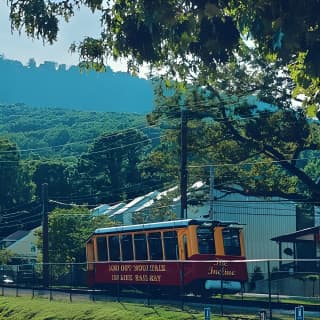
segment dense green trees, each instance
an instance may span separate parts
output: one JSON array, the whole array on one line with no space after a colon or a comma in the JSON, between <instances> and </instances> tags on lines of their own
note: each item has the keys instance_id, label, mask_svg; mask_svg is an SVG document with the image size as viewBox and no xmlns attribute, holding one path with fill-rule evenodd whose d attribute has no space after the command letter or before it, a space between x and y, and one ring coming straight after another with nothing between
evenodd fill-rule
<instances>
[{"instance_id":1,"label":"dense green trees","mask_svg":"<svg viewBox=\"0 0 320 320\"><path fill-rule=\"evenodd\" d=\"M4 249L0 249L0 265L2 265L6 264L10 261L13 256L12 252L11 252L8 250Z\"/></svg>"},{"instance_id":2,"label":"dense green trees","mask_svg":"<svg viewBox=\"0 0 320 320\"><path fill-rule=\"evenodd\" d=\"M172 112L177 114L183 100L188 107L190 131L190 150L198 152L198 156L192 155L192 160L238 163L251 160L257 163L244 169L234 168L241 181L246 175L250 179L255 176L260 178L242 184L246 190L291 196L301 195L315 199L319 192L317 183L299 163L304 154L311 154L318 149L318 128L314 123L310 124L302 111L287 110L291 105L291 97L303 93L309 97L303 101L311 116L317 113L320 97L318 93L320 68L316 53L320 49L319 18L315 13L320 5L316 0L309 1L307 7L303 2L289 1L197 1L127 1L119 0L114 2L90 1L80 1L78 5L85 5L102 13L102 28L101 39L86 38L79 46L73 46L87 65L99 69L108 57L118 58L123 57L129 58L129 66L134 73L144 61L165 72L166 76L191 81L194 88L205 88L203 93L196 92L192 97L185 98L185 88L179 84L175 89L180 97L173 97L165 110L160 103L149 120L157 121L160 114L172 117ZM30 1L28 5L11 0L11 17L13 29L25 25L29 35L43 38L51 43L56 39L58 19L73 16L75 8L72 2L50 3ZM170 151L178 163L177 148L167 148L177 138L171 137L150 155L157 164L164 163L164 150ZM255 55L247 51L240 36L246 36L254 42ZM276 112L261 108L261 102L276 106ZM215 120L210 124L198 121L208 115ZM257 97L255 102L248 102L246 98L251 95ZM161 164L152 177L161 176Z\"/></svg>"},{"instance_id":3,"label":"dense green trees","mask_svg":"<svg viewBox=\"0 0 320 320\"><path fill-rule=\"evenodd\" d=\"M101 37L97 39L87 38L78 46L74 45L73 49L79 51L80 58L89 66L101 69L108 58L119 58L124 57L129 59L128 66L134 73L142 63L147 62L154 67L164 68L173 75L177 73L183 78L200 79L207 81L206 76L214 73L218 63L224 63L237 52L243 35L253 41L261 54L279 62L284 66L290 66L293 77L299 85L295 93L304 92L309 95L312 104L318 104L320 99L316 89L319 84L320 68L318 56L320 46L319 15L320 5L318 0L309 0L307 6L304 1L250 0L231 1L219 0L188 0L148 1L144 0L132 1L121 0L111 1L77 1L47 2L43 0L33 0L25 2L9 0L11 11L10 16L13 29L21 30L23 26L29 36L41 38L51 43L57 39L59 19L70 19L78 7L83 5L101 13Z\"/></svg>"},{"instance_id":4,"label":"dense green trees","mask_svg":"<svg viewBox=\"0 0 320 320\"><path fill-rule=\"evenodd\" d=\"M146 128L147 122L143 116L135 114L99 113L58 109L34 108L19 104L9 106L1 105L0 134L10 139L2 141L1 151L3 174L0 178L4 181L8 178L7 183L2 183L2 188L11 188L9 193L3 189L2 196L3 202L9 201L5 207L12 207L18 200L23 203L41 198L41 185L45 182L49 184L49 196L54 199L69 201L96 203L100 201L112 202L125 198L129 199L154 187L154 183L150 185L143 166L140 162L146 157L152 145L156 145L159 134L158 130ZM127 128L142 128L141 131ZM4 199L6 193L8 201Z\"/></svg>"},{"instance_id":5,"label":"dense green trees","mask_svg":"<svg viewBox=\"0 0 320 320\"><path fill-rule=\"evenodd\" d=\"M13 105L1 105L0 130L1 135L16 143L21 151L21 158L36 159L40 157L56 158L56 159L69 157L75 159L82 153L87 151L89 145L100 135L119 131L129 127L143 127L146 125L145 116L136 114L94 112L70 110L59 108L37 108L28 106L21 104Z\"/></svg>"},{"instance_id":6,"label":"dense green trees","mask_svg":"<svg viewBox=\"0 0 320 320\"><path fill-rule=\"evenodd\" d=\"M54 197L71 194L71 188L69 176L70 174L67 165L63 161L58 162L50 160L52 161L40 162L36 164L32 177L32 179L36 186L36 196L41 199L42 188L42 184L47 183L50 187L50 196Z\"/></svg>"},{"instance_id":7,"label":"dense green trees","mask_svg":"<svg viewBox=\"0 0 320 320\"><path fill-rule=\"evenodd\" d=\"M105 216L101 217L93 217L87 208L79 207L74 207L67 209L55 209L49 216L49 244L50 262L56 263L67 262L81 262L85 261L85 242L93 231L94 230L99 227L104 227L114 225ZM42 234L39 230L39 247L41 248L42 244L41 240L42 238Z\"/></svg>"},{"instance_id":8,"label":"dense green trees","mask_svg":"<svg viewBox=\"0 0 320 320\"><path fill-rule=\"evenodd\" d=\"M25 170L20 159L20 154L16 144L13 143L7 139L0 138L0 214L4 210L17 205L30 201L32 193L32 187L28 182L28 176L29 172ZM25 183L25 179L27 180Z\"/></svg>"},{"instance_id":9,"label":"dense green trees","mask_svg":"<svg viewBox=\"0 0 320 320\"><path fill-rule=\"evenodd\" d=\"M166 81L158 83L158 105L148 118L150 123L160 123L167 119L171 126L179 120L181 107L184 106L188 115L188 138L189 176L190 182L209 177L208 170L204 169L210 163L216 166L215 175L216 185L220 188L262 196L276 196L303 201L318 201L320 190L318 183L319 168L313 163L318 154L320 140L318 123L309 119L303 109L298 107L292 108L291 94L293 87L288 73L284 70L280 72L276 63L271 64L257 56L255 51L244 49L237 59L218 68L216 72L217 78L210 77L211 86L201 87L189 84L185 89L178 83ZM169 158L179 162L179 155L176 148L168 148L156 159ZM175 135L170 129L166 139L178 146L180 129L177 125ZM170 171L172 177L176 177L177 166ZM166 146L170 145L167 140ZM310 166L314 169L313 173Z\"/></svg>"},{"instance_id":10,"label":"dense green trees","mask_svg":"<svg viewBox=\"0 0 320 320\"><path fill-rule=\"evenodd\" d=\"M10 0L12 28L19 29L23 26L30 36L39 37L51 43L56 40L59 19L69 19L78 6L84 5L101 12L102 30L100 39L86 38L81 44L72 46L72 50L78 50L83 66L103 70L107 58L128 58L128 69L134 74L145 61L165 76L156 78L158 87L156 108L148 117L150 123L165 124L168 129L160 144L143 159L143 148L147 142L141 133L134 131L117 135L102 135L79 161L68 168L49 166L65 180L69 176L75 194L88 194L107 201L115 201L146 192L148 188L166 182L177 183L179 172L179 119L181 108L188 109L189 177L192 182L209 176L204 167L209 164L216 164L216 186L230 190L265 196L279 196L300 201L318 201L320 193L318 161L313 159L319 155L320 138L319 124L309 118L317 114L320 105L319 84L320 67L318 56L320 46L319 15L320 3L316 0L310 0L307 5L302 1L278 1L172 0L168 1L152 0L79 1L47 2L43 0L32 0L25 2ZM68 153L72 148L72 130L57 126L54 133L45 136L44 146L68 143L62 149ZM292 108L292 99L301 93L305 94L301 107ZM41 169L40 165L35 172L34 178L40 183ZM243 37L248 37L254 44L252 49L248 48ZM27 121L22 126L29 128L31 124ZM62 189L57 188L57 197Z\"/></svg>"},{"instance_id":11,"label":"dense green trees","mask_svg":"<svg viewBox=\"0 0 320 320\"><path fill-rule=\"evenodd\" d=\"M150 141L147 136L140 131L133 129L128 130L111 135L104 135L97 139L90 149L88 153L82 156L77 167L78 175L80 175L80 181L89 181L90 192L101 198L105 201L112 202L128 197L129 199L145 191L143 187L141 175L140 171L138 167L139 163L146 152L146 147L150 146Z\"/></svg>"}]
</instances>

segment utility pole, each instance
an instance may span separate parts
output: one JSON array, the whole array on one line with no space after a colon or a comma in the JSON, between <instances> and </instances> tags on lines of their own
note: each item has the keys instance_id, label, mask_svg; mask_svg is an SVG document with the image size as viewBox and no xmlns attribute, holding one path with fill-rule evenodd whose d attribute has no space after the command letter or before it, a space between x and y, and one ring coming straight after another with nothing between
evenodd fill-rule
<instances>
[{"instance_id":1,"label":"utility pole","mask_svg":"<svg viewBox=\"0 0 320 320\"><path fill-rule=\"evenodd\" d=\"M47 287L49 283L49 260L48 229L48 184L43 182L42 187L42 201L43 219L42 223L43 241L42 256L43 254L43 283L44 287Z\"/></svg>"},{"instance_id":2,"label":"utility pole","mask_svg":"<svg viewBox=\"0 0 320 320\"><path fill-rule=\"evenodd\" d=\"M213 165L210 165L210 191L209 189L210 195L210 201L209 218L211 220L213 220L214 208L214 169Z\"/></svg>"},{"instance_id":3,"label":"utility pole","mask_svg":"<svg viewBox=\"0 0 320 320\"><path fill-rule=\"evenodd\" d=\"M187 111L185 107L182 107L181 110L181 167L180 176L181 174L180 182L181 204L181 210L180 215L181 219L186 219L187 217Z\"/></svg>"}]
</instances>

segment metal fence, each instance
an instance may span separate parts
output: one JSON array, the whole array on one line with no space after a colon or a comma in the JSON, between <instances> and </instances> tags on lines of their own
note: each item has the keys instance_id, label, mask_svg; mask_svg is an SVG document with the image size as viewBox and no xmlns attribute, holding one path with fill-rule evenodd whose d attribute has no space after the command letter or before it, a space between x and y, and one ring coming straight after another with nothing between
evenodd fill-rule
<instances>
[{"instance_id":1,"label":"metal fence","mask_svg":"<svg viewBox=\"0 0 320 320\"><path fill-rule=\"evenodd\" d=\"M42 264L24 265L2 265L0 271L1 278L0 289L0 295L22 296L20 295L45 296L50 299L89 299L94 300L102 298L123 301L129 297L134 297L143 303L150 305L153 301L167 299L155 291L147 284L142 291L132 287L127 290L122 290L122 284L118 280L112 290L96 289L88 289L87 282L87 263L51 263L44 269ZM260 301L262 307L267 309L272 320L272 309L277 307L280 302L296 299L320 306L320 259L316 260L294 260L290 261L268 260L247 260L247 265L252 264L250 269L255 271L248 274L248 278L240 292L231 295L224 290L224 281L221 282L221 290L209 298L198 297L198 303L205 305L212 303L220 305L220 313L224 313L229 300L236 301L243 305L249 305L252 299ZM183 307L191 298L184 290L183 270L181 270L180 286L175 294L175 301ZM44 283L43 269L49 270L48 283ZM122 262L117 262L120 266Z\"/></svg>"}]
</instances>

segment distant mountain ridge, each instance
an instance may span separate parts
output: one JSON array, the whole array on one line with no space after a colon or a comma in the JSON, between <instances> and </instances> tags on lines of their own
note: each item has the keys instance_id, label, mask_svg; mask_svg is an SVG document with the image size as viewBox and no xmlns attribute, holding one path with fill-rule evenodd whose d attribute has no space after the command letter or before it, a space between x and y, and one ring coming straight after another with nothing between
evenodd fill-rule
<instances>
[{"instance_id":1,"label":"distant mountain ridge","mask_svg":"<svg viewBox=\"0 0 320 320\"><path fill-rule=\"evenodd\" d=\"M153 93L151 81L132 76L123 72L114 72L109 67L105 73L98 73L93 71L81 72L79 68L75 66L68 68L64 65L59 65L54 62L46 62L37 67L33 58L29 61L28 66L24 66L20 61L7 60L0 56L0 103L7 104L23 103L27 105L38 107L59 107L77 110L115 112L124 112L144 114L151 111L153 107Z\"/></svg>"}]
</instances>

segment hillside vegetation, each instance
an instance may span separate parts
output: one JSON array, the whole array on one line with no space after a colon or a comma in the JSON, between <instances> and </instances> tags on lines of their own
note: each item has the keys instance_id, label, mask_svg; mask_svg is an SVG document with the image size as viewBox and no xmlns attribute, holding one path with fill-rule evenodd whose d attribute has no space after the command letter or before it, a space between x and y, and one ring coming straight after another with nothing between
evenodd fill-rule
<instances>
[{"instance_id":1,"label":"hillside vegetation","mask_svg":"<svg viewBox=\"0 0 320 320\"><path fill-rule=\"evenodd\" d=\"M96 138L103 134L111 133L133 127L142 128L146 126L145 116L137 114L126 113L77 111L59 108L41 108L31 107L21 104L15 104L13 105L0 105L1 114L0 121L0 136L16 143L21 152L21 158L40 156L52 157L56 158L77 155L88 150L88 145L93 143Z\"/></svg>"}]
</instances>

